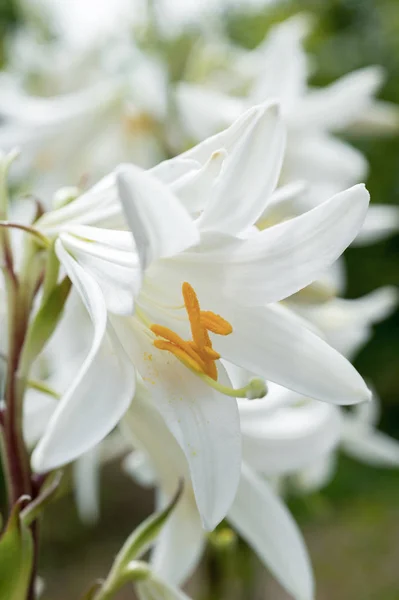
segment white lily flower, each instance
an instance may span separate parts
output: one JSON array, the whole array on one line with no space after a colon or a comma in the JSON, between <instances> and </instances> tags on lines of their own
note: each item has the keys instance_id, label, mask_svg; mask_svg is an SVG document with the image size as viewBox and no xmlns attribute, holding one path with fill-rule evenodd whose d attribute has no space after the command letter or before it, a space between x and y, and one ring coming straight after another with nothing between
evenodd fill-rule
<instances>
[{"instance_id":1,"label":"white lily flower","mask_svg":"<svg viewBox=\"0 0 399 600\"><path fill-rule=\"evenodd\" d=\"M306 193L292 199L289 216L300 213L330 196L364 179L367 173L367 164L362 154L349 145L336 138L333 134L348 129L375 112L379 112L382 104L374 98L383 81L383 73L379 67L368 67L349 74L327 87L311 89L307 86L309 67L302 43L309 24L302 18L296 17L274 27L260 46L250 53L230 52L236 63L229 74L233 80L231 87L248 89L247 96L228 95L222 90L202 84L178 83L176 95L182 123L189 135L195 140L200 140L227 126L249 107L271 99L278 100L288 127L287 147L279 185L295 182L307 182ZM364 235L358 240L364 242L375 241L398 230L399 212L395 206L371 205ZM399 128L399 112L395 106L386 112L392 132Z\"/></svg>"},{"instance_id":2,"label":"white lily flower","mask_svg":"<svg viewBox=\"0 0 399 600\"><path fill-rule=\"evenodd\" d=\"M1 96L0 101L0 146L6 150L16 147L21 147L23 160L19 165L18 179L29 176L35 186L35 191L48 207L52 195L60 186L73 184L78 186L84 181L92 182L104 175L122 161L129 159L149 167L163 158L163 151L159 143L159 128L166 116L166 71L157 59L146 56L135 48L126 48L121 44L122 57L114 61L121 63L111 70L103 66L102 72L87 77L88 82L67 92L57 93L49 97L29 94L10 76L0 77Z\"/></svg>"},{"instance_id":3,"label":"white lily flower","mask_svg":"<svg viewBox=\"0 0 399 600\"><path fill-rule=\"evenodd\" d=\"M129 438L150 464L156 482L160 489L158 500L162 503L172 495L178 478L184 477L186 482L182 497L155 545L151 560L155 571L167 581L176 585L183 583L191 574L200 560L206 540L206 533L202 528L188 473L188 465L181 450L160 417L148 391L143 384L139 383L134 401L123 421L124 428ZM237 495L227 515L227 519L259 556L262 561L293 597L303 600L313 598L313 579L308 556L301 535L288 511L267 482L259 478L247 463L243 463ZM138 463L129 456L125 463L127 471L136 479Z\"/></svg>"},{"instance_id":4,"label":"white lily flower","mask_svg":"<svg viewBox=\"0 0 399 600\"><path fill-rule=\"evenodd\" d=\"M184 451L189 464L198 506L205 526L211 529L224 517L235 495L240 469L240 434L236 397L259 397L265 393L264 384L255 378L239 389L232 388L219 358L232 362L267 380L276 381L309 396L334 403L352 403L368 399L369 393L362 379L348 362L281 307L272 305L311 282L329 262L333 262L349 243L361 225L368 203L368 193L360 186L349 190L296 219L248 236L241 235L256 221L276 183L282 154L281 125L275 105L250 111L246 131L224 163L220 175L211 189L213 196L195 223L168 186L159 181L162 165L151 174L132 166L124 166L116 175L120 198L131 233L88 226L71 226L68 231L64 221L57 243L57 254L90 307L98 301L90 296L101 293L110 311L109 324L112 340L115 336L154 396L158 408ZM47 469L78 457L82 442L73 440L75 433L84 436L85 449L101 440L104 431L93 426L93 409L72 391L61 402L46 433L33 454L35 469ZM89 196L77 202L78 212L88 219L93 212ZM269 143L277 156L270 156L268 165L259 166L258 154ZM189 160L183 157L162 168L171 175ZM64 414L80 421L69 433L64 424ZM115 402L111 396L109 402L114 424ZM85 378L95 377L95 366L90 374L87 362ZM45 224L53 227L58 220L49 216ZM241 167L239 185L235 184L238 162ZM61 211L76 215L72 204ZM238 236L223 233L224 224ZM106 418L106 408L102 405L102 423ZM209 171L200 169L202 176L208 179ZM90 428L90 436L83 433L84 426ZM62 430L70 441L58 434Z\"/></svg>"},{"instance_id":5,"label":"white lily flower","mask_svg":"<svg viewBox=\"0 0 399 600\"><path fill-rule=\"evenodd\" d=\"M399 442L387 435L375 429L379 416L379 402L378 398L374 393L373 402L366 405L361 405L355 410L350 413L345 415L342 444L344 451L357 460L364 462L373 466L390 468L399 466Z\"/></svg>"},{"instance_id":6,"label":"white lily flower","mask_svg":"<svg viewBox=\"0 0 399 600\"><path fill-rule=\"evenodd\" d=\"M321 303L311 303L295 302L295 296L289 303L290 307L316 327L334 348L349 358L353 358L361 347L365 345L371 337L373 332L372 328L373 324L386 319L396 308L399 298L397 289L386 286L378 289L364 296L354 299L347 299L336 297Z\"/></svg>"}]
</instances>

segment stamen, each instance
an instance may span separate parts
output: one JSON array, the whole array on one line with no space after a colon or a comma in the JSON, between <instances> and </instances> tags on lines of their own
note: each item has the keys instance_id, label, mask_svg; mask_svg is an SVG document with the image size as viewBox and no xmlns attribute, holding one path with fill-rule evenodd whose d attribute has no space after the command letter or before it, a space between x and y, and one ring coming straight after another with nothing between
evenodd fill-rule
<instances>
[{"instance_id":1,"label":"stamen","mask_svg":"<svg viewBox=\"0 0 399 600\"><path fill-rule=\"evenodd\" d=\"M203 348L206 344L206 341L203 327L201 322L200 307L197 296L193 288L188 282L184 282L182 286L182 290L184 302L189 319L193 339L199 348Z\"/></svg>"},{"instance_id":2,"label":"stamen","mask_svg":"<svg viewBox=\"0 0 399 600\"><path fill-rule=\"evenodd\" d=\"M217 381L218 375L217 367L215 362L211 360L208 360L206 364L206 369L205 373L213 380Z\"/></svg>"},{"instance_id":3,"label":"stamen","mask_svg":"<svg viewBox=\"0 0 399 600\"><path fill-rule=\"evenodd\" d=\"M168 341L159 339L154 339L154 346L159 349L169 351L185 364L188 367L194 371L199 374L203 374L203 370L199 364L184 350Z\"/></svg>"},{"instance_id":4,"label":"stamen","mask_svg":"<svg viewBox=\"0 0 399 600\"><path fill-rule=\"evenodd\" d=\"M201 311L197 296L193 288L187 281L182 284L182 292L192 334L192 340L183 340L178 334L166 327L156 324L149 325L154 334L163 338L154 340L154 344L157 348L171 352L188 367L198 374L202 374L208 380L216 382L218 377L218 371L215 361L221 358L220 354L213 349L211 340L208 331L222 335L229 335L232 331L232 326L225 319L210 311Z\"/></svg>"},{"instance_id":5,"label":"stamen","mask_svg":"<svg viewBox=\"0 0 399 600\"><path fill-rule=\"evenodd\" d=\"M230 323L224 319L219 315L210 311L201 311L200 315L201 323L205 328L213 333L220 335L228 335L232 333L233 329Z\"/></svg>"},{"instance_id":6,"label":"stamen","mask_svg":"<svg viewBox=\"0 0 399 600\"><path fill-rule=\"evenodd\" d=\"M203 349L203 351L207 356L209 359L213 360L217 360L221 358L221 355L212 348L207 346Z\"/></svg>"},{"instance_id":7,"label":"stamen","mask_svg":"<svg viewBox=\"0 0 399 600\"><path fill-rule=\"evenodd\" d=\"M201 368L204 373L206 370L206 364L201 358L194 345L182 339L179 335L168 328L160 325L154 324L150 328L153 333L164 338L170 342L174 345L179 347L195 361L196 361Z\"/></svg>"}]
</instances>

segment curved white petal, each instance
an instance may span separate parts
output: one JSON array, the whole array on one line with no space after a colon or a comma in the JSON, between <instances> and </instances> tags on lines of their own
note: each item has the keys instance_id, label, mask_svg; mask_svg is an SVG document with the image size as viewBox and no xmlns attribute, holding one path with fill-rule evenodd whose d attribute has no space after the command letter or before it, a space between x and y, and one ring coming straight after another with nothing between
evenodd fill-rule
<instances>
[{"instance_id":1,"label":"curved white petal","mask_svg":"<svg viewBox=\"0 0 399 600\"><path fill-rule=\"evenodd\" d=\"M255 223L264 210L269 196L273 191L279 178L285 145L285 128L277 105L272 103L259 107L257 117L245 133L241 141L225 161L219 178L215 186L213 198L207 203L199 221L199 226L202 230L224 232L234 235L240 233Z\"/></svg>"},{"instance_id":2,"label":"curved white petal","mask_svg":"<svg viewBox=\"0 0 399 600\"><path fill-rule=\"evenodd\" d=\"M309 29L309 20L301 14L273 27L261 45L248 55L248 60L256 59L255 81L250 94L250 100L255 103L274 98L278 99L286 116L290 115L297 101L305 93L308 68L307 59L302 42Z\"/></svg>"},{"instance_id":3,"label":"curved white petal","mask_svg":"<svg viewBox=\"0 0 399 600\"><path fill-rule=\"evenodd\" d=\"M368 211L366 218L361 230L355 239L353 244L357 246L361 246L375 243L389 236L399 232L399 207L394 205L389 205L371 204Z\"/></svg>"},{"instance_id":4,"label":"curved white petal","mask_svg":"<svg viewBox=\"0 0 399 600\"><path fill-rule=\"evenodd\" d=\"M192 139L196 141L202 140L211 136L232 123L243 111L245 107L245 103L242 99L231 97L222 93L200 85L196 85L185 83L179 83L176 88L176 101L180 119L185 130Z\"/></svg>"},{"instance_id":5,"label":"curved white petal","mask_svg":"<svg viewBox=\"0 0 399 600\"><path fill-rule=\"evenodd\" d=\"M157 477L154 469L150 461L147 457L145 453L139 450L135 450L127 455L122 462L122 470L126 473L139 485L143 487L152 487L156 485Z\"/></svg>"},{"instance_id":6,"label":"curved white petal","mask_svg":"<svg viewBox=\"0 0 399 600\"><path fill-rule=\"evenodd\" d=\"M352 299L335 298L319 305L297 306L295 311L314 324L325 336L328 342L340 352L349 357L354 355L357 350L367 341L372 334L372 325L388 317L397 306L399 298L398 290L390 285L376 290L360 298Z\"/></svg>"},{"instance_id":7,"label":"curved white petal","mask_svg":"<svg viewBox=\"0 0 399 600\"><path fill-rule=\"evenodd\" d=\"M227 155L224 150L219 150L214 152L203 166L198 169L193 170L176 180L171 185L171 189L182 202L188 211L195 214L202 210L207 203L212 199L213 192L212 188L221 169L223 163Z\"/></svg>"},{"instance_id":8,"label":"curved white petal","mask_svg":"<svg viewBox=\"0 0 399 600\"><path fill-rule=\"evenodd\" d=\"M243 240L217 234L207 240L205 236L197 249L183 253L173 261L174 272L180 274L182 281L188 280L196 287L202 288L204 294L209 293L212 284L218 287L219 292L229 298L233 297L248 305L259 305L284 299L313 282L331 264L339 257L357 234L364 220L369 201L369 194L363 185L358 185L333 197L314 209L304 214L254 234Z\"/></svg>"},{"instance_id":9,"label":"curved white petal","mask_svg":"<svg viewBox=\"0 0 399 600\"><path fill-rule=\"evenodd\" d=\"M119 225L119 228L123 228L123 215L118 198L115 179L115 174L111 173L102 179L95 185L75 200L56 210L46 212L36 223L37 228L48 235L54 235L65 229L73 225L92 225L109 227L112 225Z\"/></svg>"},{"instance_id":10,"label":"curved white petal","mask_svg":"<svg viewBox=\"0 0 399 600\"><path fill-rule=\"evenodd\" d=\"M370 427L363 428L347 426L344 430L342 445L345 452L354 458L373 466L384 467L399 467L399 442L387 435Z\"/></svg>"},{"instance_id":11,"label":"curved white petal","mask_svg":"<svg viewBox=\"0 0 399 600\"><path fill-rule=\"evenodd\" d=\"M182 585L190 576L198 565L204 548L206 539L205 532L202 527L201 520L191 491L188 487L184 492L177 506L163 528L155 544L151 557L151 563L156 573L166 581L175 585Z\"/></svg>"},{"instance_id":12,"label":"curved white petal","mask_svg":"<svg viewBox=\"0 0 399 600\"><path fill-rule=\"evenodd\" d=\"M366 160L361 152L344 142L327 134L317 133L304 135L300 134L291 134L288 140L286 154L282 174L282 181L287 183L298 180L303 180L331 190L329 195L366 179L368 168ZM313 202L325 200L326 196L318 198L314 198Z\"/></svg>"},{"instance_id":13,"label":"curved white petal","mask_svg":"<svg viewBox=\"0 0 399 600\"><path fill-rule=\"evenodd\" d=\"M147 171L149 173L164 183L172 185L179 179L196 171L202 166L198 161L177 156L177 157L163 161Z\"/></svg>"},{"instance_id":14,"label":"curved white petal","mask_svg":"<svg viewBox=\"0 0 399 600\"><path fill-rule=\"evenodd\" d=\"M279 306L269 306L262 308L245 308L224 303L223 307L223 316L233 325L233 333L226 337L218 336L214 341L214 347L224 358L261 376L309 397L337 404L351 404L369 400L371 395L363 379L351 364L346 359L319 337L306 328L288 311Z\"/></svg>"},{"instance_id":15,"label":"curved white petal","mask_svg":"<svg viewBox=\"0 0 399 600\"><path fill-rule=\"evenodd\" d=\"M319 490L329 484L333 478L336 470L337 456L336 452L330 452L316 458L310 466L298 473L295 479L295 485L300 491L308 494Z\"/></svg>"},{"instance_id":16,"label":"curved white petal","mask_svg":"<svg viewBox=\"0 0 399 600\"><path fill-rule=\"evenodd\" d=\"M196 227L189 215L169 189L153 176L132 165L122 165L117 172L117 183L119 195L128 224L133 234L143 269L147 268L151 262L157 259L171 256L197 243L200 238Z\"/></svg>"},{"instance_id":17,"label":"curved white petal","mask_svg":"<svg viewBox=\"0 0 399 600\"><path fill-rule=\"evenodd\" d=\"M248 129L258 117L260 107L256 106L247 110L241 115L226 129L206 139L182 154L180 158L194 160L202 164L209 160L210 156L215 152L221 149L225 149L228 154L232 153L236 147L241 141L242 137Z\"/></svg>"},{"instance_id":18,"label":"curved white petal","mask_svg":"<svg viewBox=\"0 0 399 600\"><path fill-rule=\"evenodd\" d=\"M349 73L328 86L318 89L310 90L296 108L296 118L303 125L311 128L333 130L343 129L362 116L363 112L372 104L376 93L383 83L384 76L383 69L377 66L371 66Z\"/></svg>"},{"instance_id":19,"label":"curved white petal","mask_svg":"<svg viewBox=\"0 0 399 600\"><path fill-rule=\"evenodd\" d=\"M100 447L97 445L81 456L77 460L73 465L73 488L75 500L79 516L83 523L90 525L98 521L100 513Z\"/></svg>"},{"instance_id":20,"label":"curved white petal","mask_svg":"<svg viewBox=\"0 0 399 600\"><path fill-rule=\"evenodd\" d=\"M35 445L44 433L52 415L57 407L57 400L53 397L39 392L33 389L31 389L26 392L23 409L23 427L24 439L27 446L30 450Z\"/></svg>"},{"instance_id":21,"label":"curved white petal","mask_svg":"<svg viewBox=\"0 0 399 600\"><path fill-rule=\"evenodd\" d=\"M131 233L124 231L104 230L96 227L80 226L74 226L69 229L70 233L61 233L59 237L63 245L74 257L81 266L96 280L102 291L108 310L117 314L132 314L134 310L134 302L140 288L142 276L141 270L135 249Z\"/></svg>"},{"instance_id":22,"label":"curved white petal","mask_svg":"<svg viewBox=\"0 0 399 600\"><path fill-rule=\"evenodd\" d=\"M397 105L393 103L378 100L366 108L356 119L349 129L351 133L366 135L377 135L391 134L397 132L399 128L399 110Z\"/></svg>"},{"instance_id":23,"label":"curved white petal","mask_svg":"<svg viewBox=\"0 0 399 600\"><path fill-rule=\"evenodd\" d=\"M296 600L312 600L314 596L314 588L312 571L306 548L300 532L294 520L280 499L274 494L266 481L259 479L244 463L238 493L228 515L228 520L258 555L262 561L285 588Z\"/></svg>"},{"instance_id":24,"label":"curved white petal","mask_svg":"<svg viewBox=\"0 0 399 600\"><path fill-rule=\"evenodd\" d=\"M309 401L298 406L286 407L266 416L262 416L262 406L257 413L256 408L257 401L252 401L254 407L250 414L246 414L245 422L241 421L243 440L243 454L245 462L257 471L270 475L280 475L290 473L310 466L316 457L331 451L338 445L341 437L341 430L340 413L337 407L315 401Z\"/></svg>"},{"instance_id":25,"label":"curved white petal","mask_svg":"<svg viewBox=\"0 0 399 600\"><path fill-rule=\"evenodd\" d=\"M189 467L197 505L205 528L211 530L223 519L233 500L238 484L241 460L241 441L238 410L236 400L221 394L213 389L170 354L154 347L146 329L135 319L130 320L132 330L122 318L111 317L125 348L154 398L154 403L185 454Z\"/></svg>"},{"instance_id":26,"label":"curved white petal","mask_svg":"<svg viewBox=\"0 0 399 600\"><path fill-rule=\"evenodd\" d=\"M109 311L118 314L126 315L133 314L134 308L134 302L140 288L142 275L137 255L134 250L133 240L130 232L124 231L103 230L96 227L76 226L70 228L71 233L61 233L59 237L63 245L74 257L77 261L97 282L100 287Z\"/></svg>"},{"instance_id":27,"label":"curved white petal","mask_svg":"<svg viewBox=\"0 0 399 600\"><path fill-rule=\"evenodd\" d=\"M50 470L73 460L97 444L112 430L127 409L134 393L135 383L135 371L107 319L106 307L99 287L92 277L85 272L68 253L59 240L56 245L57 254L87 308L94 327L94 337L90 351L71 385L60 401L43 436L32 455L32 466L37 471Z\"/></svg>"}]
</instances>

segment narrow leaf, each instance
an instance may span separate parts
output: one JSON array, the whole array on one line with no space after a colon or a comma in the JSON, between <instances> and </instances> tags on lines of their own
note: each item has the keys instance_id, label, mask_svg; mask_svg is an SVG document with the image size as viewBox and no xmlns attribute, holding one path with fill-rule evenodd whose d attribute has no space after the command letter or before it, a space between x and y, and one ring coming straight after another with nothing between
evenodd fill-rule
<instances>
[{"instance_id":1,"label":"narrow leaf","mask_svg":"<svg viewBox=\"0 0 399 600\"><path fill-rule=\"evenodd\" d=\"M29 497L23 495L15 505L10 516L6 529L0 539L0 598L10 600L20 600L27 597L27 593L29 588L33 561L33 542L31 533L20 518L20 512Z\"/></svg>"}]
</instances>

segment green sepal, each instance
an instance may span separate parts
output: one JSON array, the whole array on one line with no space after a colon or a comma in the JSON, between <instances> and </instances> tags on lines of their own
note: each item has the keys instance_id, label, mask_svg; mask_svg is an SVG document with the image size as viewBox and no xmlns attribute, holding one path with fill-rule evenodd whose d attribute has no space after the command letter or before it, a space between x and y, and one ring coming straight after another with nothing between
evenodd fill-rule
<instances>
[{"instance_id":1,"label":"green sepal","mask_svg":"<svg viewBox=\"0 0 399 600\"><path fill-rule=\"evenodd\" d=\"M22 496L14 506L9 519L7 526L0 539L0 598L10 600L20 600L27 597L31 576L33 561L33 541L30 529L25 525L20 517L20 513L23 507L30 498L27 496Z\"/></svg>"}]
</instances>

